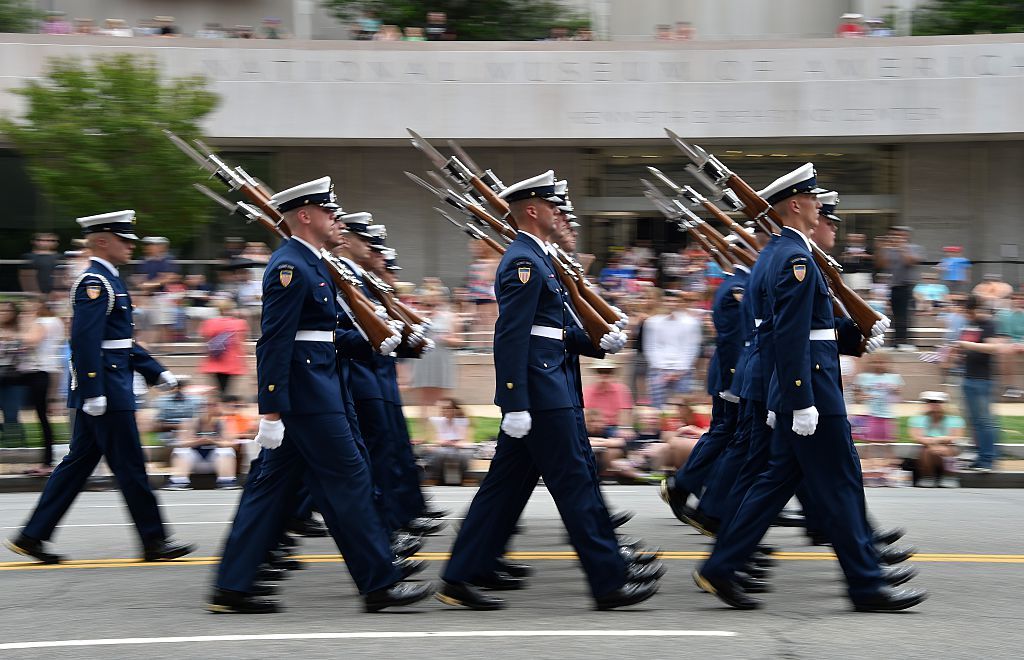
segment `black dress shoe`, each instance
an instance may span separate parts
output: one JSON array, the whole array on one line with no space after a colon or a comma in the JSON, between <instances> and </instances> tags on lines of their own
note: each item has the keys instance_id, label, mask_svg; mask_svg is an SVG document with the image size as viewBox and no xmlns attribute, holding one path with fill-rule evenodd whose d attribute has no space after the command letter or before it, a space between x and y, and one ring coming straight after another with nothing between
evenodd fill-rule
<instances>
[{"instance_id":1,"label":"black dress shoe","mask_svg":"<svg viewBox=\"0 0 1024 660\"><path fill-rule=\"evenodd\" d=\"M745 593L752 594L757 594L770 593L772 590L771 583L766 580L754 578L743 575L738 575L735 582L742 588Z\"/></svg>"},{"instance_id":2,"label":"black dress shoe","mask_svg":"<svg viewBox=\"0 0 1024 660\"><path fill-rule=\"evenodd\" d=\"M655 582L665 574L666 570L664 564L659 561L645 564L627 564L626 578L627 582L634 582L638 583Z\"/></svg>"},{"instance_id":3,"label":"black dress shoe","mask_svg":"<svg viewBox=\"0 0 1024 660\"><path fill-rule=\"evenodd\" d=\"M325 537L329 535L329 531L326 525L314 518L304 520L296 519L292 519L288 522L286 527L287 531L301 537L308 537L312 538Z\"/></svg>"},{"instance_id":4,"label":"black dress shoe","mask_svg":"<svg viewBox=\"0 0 1024 660\"><path fill-rule=\"evenodd\" d=\"M901 565L903 566L882 567L882 578L888 586L893 587L903 584L914 578L918 572L914 566L910 565Z\"/></svg>"},{"instance_id":5,"label":"black dress shoe","mask_svg":"<svg viewBox=\"0 0 1024 660\"><path fill-rule=\"evenodd\" d=\"M776 516L773 526L782 527L806 527L806 519L804 516L785 509Z\"/></svg>"},{"instance_id":6,"label":"black dress shoe","mask_svg":"<svg viewBox=\"0 0 1024 660\"><path fill-rule=\"evenodd\" d=\"M740 586L733 581L721 580L713 580L705 577L696 569L693 573L693 579L699 588L714 595L731 607L738 609L756 609L761 606L761 602L746 595Z\"/></svg>"},{"instance_id":7,"label":"black dress shoe","mask_svg":"<svg viewBox=\"0 0 1024 660\"><path fill-rule=\"evenodd\" d=\"M434 594L436 599L448 605L466 607L470 609L483 611L505 609L505 600L482 593L470 584L445 581L440 590Z\"/></svg>"},{"instance_id":8,"label":"black dress shoe","mask_svg":"<svg viewBox=\"0 0 1024 660\"><path fill-rule=\"evenodd\" d=\"M413 584L399 582L389 588L371 592L364 597L364 608L366 612L376 612L386 608L409 605L420 601L430 596L435 591L431 583Z\"/></svg>"},{"instance_id":9,"label":"black dress shoe","mask_svg":"<svg viewBox=\"0 0 1024 660\"><path fill-rule=\"evenodd\" d=\"M658 590L658 582L627 582L624 586L610 593L596 599L596 610L609 610L637 604L651 598Z\"/></svg>"},{"instance_id":10,"label":"black dress shoe","mask_svg":"<svg viewBox=\"0 0 1024 660\"><path fill-rule=\"evenodd\" d=\"M58 554L52 553L45 550L45 542L27 537L20 533L18 537L12 540L5 540L6 547L17 554L34 558L44 564L57 564L64 560L63 556Z\"/></svg>"},{"instance_id":11,"label":"black dress shoe","mask_svg":"<svg viewBox=\"0 0 1024 660\"><path fill-rule=\"evenodd\" d=\"M660 548L649 549L645 548L640 548L636 549L625 546L620 546L620 554L627 563L642 564L648 564L653 562L659 558L660 554Z\"/></svg>"},{"instance_id":12,"label":"black dress shoe","mask_svg":"<svg viewBox=\"0 0 1024 660\"><path fill-rule=\"evenodd\" d=\"M670 508L674 516L682 522L686 522L682 516L683 511L686 506L686 502L690 494L675 485L674 477L668 477L660 483L659 494L661 498Z\"/></svg>"},{"instance_id":13,"label":"black dress shoe","mask_svg":"<svg viewBox=\"0 0 1024 660\"><path fill-rule=\"evenodd\" d=\"M904 610L919 604L927 598L927 592L922 589L915 589L906 587L898 588L885 587L872 597L854 603L855 610L863 612L890 612Z\"/></svg>"},{"instance_id":14,"label":"black dress shoe","mask_svg":"<svg viewBox=\"0 0 1024 660\"><path fill-rule=\"evenodd\" d=\"M772 555L776 552L776 548L774 546L762 544L756 545L756 551L766 555Z\"/></svg>"},{"instance_id":15,"label":"black dress shoe","mask_svg":"<svg viewBox=\"0 0 1024 660\"><path fill-rule=\"evenodd\" d=\"M886 530L877 530L874 532L872 540L875 545L889 545L901 539L905 534L905 530L902 528L893 528Z\"/></svg>"},{"instance_id":16,"label":"black dress shoe","mask_svg":"<svg viewBox=\"0 0 1024 660\"><path fill-rule=\"evenodd\" d=\"M750 562L760 567L767 568L774 566L776 563L775 559L762 553L756 552L750 557Z\"/></svg>"},{"instance_id":17,"label":"black dress shoe","mask_svg":"<svg viewBox=\"0 0 1024 660\"><path fill-rule=\"evenodd\" d=\"M446 522L439 520L424 518L418 518L409 522L402 530L420 536L426 536L435 534L446 527Z\"/></svg>"},{"instance_id":18,"label":"black dress shoe","mask_svg":"<svg viewBox=\"0 0 1024 660\"><path fill-rule=\"evenodd\" d=\"M287 571L281 569L273 568L267 565L262 565L258 571L255 579L258 581L279 581L285 579L287 576Z\"/></svg>"},{"instance_id":19,"label":"black dress shoe","mask_svg":"<svg viewBox=\"0 0 1024 660\"><path fill-rule=\"evenodd\" d=\"M610 519L613 528L618 528L629 522L633 518L635 514L629 511L618 511L610 514Z\"/></svg>"},{"instance_id":20,"label":"black dress shoe","mask_svg":"<svg viewBox=\"0 0 1024 660\"><path fill-rule=\"evenodd\" d=\"M699 532L704 535L712 538L716 536L720 526L720 521L711 517L706 515L693 507L688 506L684 506L681 512L681 520L685 523L693 527Z\"/></svg>"},{"instance_id":21,"label":"black dress shoe","mask_svg":"<svg viewBox=\"0 0 1024 660\"><path fill-rule=\"evenodd\" d=\"M215 589L213 594L205 609L214 613L231 613L254 614L275 613L279 611L279 605L277 601L258 598L249 594L219 589Z\"/></svg>"},{"instance_id":22,"label":"black dress shoe","mask_svg":"<svg viewBox=\"0 0 1024 660\"><path fill-rule=\"evenodd\" d=\"M496 560L496 569L505 572L513 577L522 578L529 577L534 572L531 566L524 564L512 562L502 557Z\"/></svg>"},{"instance_id":23,"label":"black dress shoe","mask_svg":"<svg viewBox=\"0 0 1024 660\"><path fill-rule=\"evenodd\" d=\"M282 550L290 554L296 550L301 544L301 539L290 535L291 534L284 534L278 544L278 549Z\"/></svg>"},{"instance_id":24,"label":"black dress shoe","mask_svg":"<svg viewBox=\"0 0 1024 660\"><path fill-rule=\"evenodd\" d=\"M421 511L419 516L423 518L427 518L434 519L448 517L451 511L439 509L433 509L428 507Z\"/></svg>"},{"instance_id":25,"label":"black dress shoe","mask_svg":"<svg viewBox=\"0 0 1024 660\"><path fill-rule=\"evenodd\" d=\"M812 546L830 546L831 542L824 533L815 531L808 530L807 535Z\"/></svg>"},{"instance_id":26,"label":"black dress shoe","mask_svg":"<svg viewBox=\"0 0 1024 660\"><path fill-rule=\"evenodd\" d=\"M159 541L146 544L143 557L144 561L167 561L179 558L195 551L197 547L193 544L175 542L172 538L166 538Z\"/></svg>"},{"instance_id":27,"label":"black dress shoe","mask_svg":"<svg viewBox=\"0 0 1024 660\"><path fill-rule=\"evenodd\" d=\"M747 564L739 570L753 578L764 579L770 576L770 570L767 568L751 564Z\"/></svg>"},{"instance_id":28,"label":"black dress shoe","mask_svg":"<svg viewBox=\"0 0 1024 660\"><path fill-rule=\"evenodd\" d=\"M419 537L407 534L399 534L392 542L391 547L392 553L396 556L406 558L413 556L421 550L423 546L423 542Z\"/></svg>"},{"instance_id":29,"label":"black dress shoe","mask_svg":"<svg viewBox=\"0 0 1024 660\"><path fill-rule=\"evenodd\" d=\"M250 589L249 593L253 596L270 596L278 593L278 589L277 585L255 582Z\"/></svg>"},{"instance_id":30,"label":"black dress shoe","mask_svg":"<svg viewBox=\"0 0 1024 660\"><path fill-rule=\"evenodd\" d=\"M524 588L528 585L525 579L512 576L504 571L496 571L488 575L474 580L470 583L476 587L485 589L498 591L519 590Z\"/></svg>"},{"instance_id":31,"label":"black dress shoe","mask_svg":"<svg viewBox=\"0 0 1024 660\"><path fill-rule=\"evenodd\" d=\"M422 560L414 560L406 558L399 558L392 563L399 572L404 580L424 570L426 565L426 562Z\"/></svg>"},{"instance_id":32,"label":"black dress shoe","mask_svg":"<svg viewBox=\"0 0 1024 660\"><path fill-rule=\"evenodd\" d=\"M268 562L269 566L274 569L278 569L286 571L301 570L305 568L305 565L297 559L285 557L287 558L272 559Z\"/></svg>"},{"instance_id":33,"label":"black dress shoe","mask_svg":"<svg viewBox=\"0 0 1024 660\"><path fill-rule=\"evenodd\" d=\"M642 538L627 536L618 536L617 540L619 547L627 547L635 550L639 550L644 546L645 542Z\"/></svg>"},{"instance_id":34,"label":"black dress shoe","mask_svg":"<svg viewBox=\"0 0 1024 660\"><path fill-rule=\"evenodd\" d=\"M888 565L894 565L905 561L915 554L916 548L909 546L890 546L879 550L879 562Z\"/></svg>"}]
</instances>

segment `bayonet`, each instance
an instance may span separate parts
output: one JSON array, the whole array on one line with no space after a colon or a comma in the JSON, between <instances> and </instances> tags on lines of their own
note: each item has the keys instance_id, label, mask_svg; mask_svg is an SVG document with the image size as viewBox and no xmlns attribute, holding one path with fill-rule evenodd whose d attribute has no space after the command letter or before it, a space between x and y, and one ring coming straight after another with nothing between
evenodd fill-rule
<instances>
[{"instance_id":1,"label":"bayonet","mask_svg":"<svg viewBox=\"0 0 1024 660\"><path fill-rule=\"evenodd\" d=\"M484 171L456 142L452 140L448 140L447 143L450 149L455 153L456 157L463 161L471 172L475 175L482 178Z\"/></svg>"}]
</instances>

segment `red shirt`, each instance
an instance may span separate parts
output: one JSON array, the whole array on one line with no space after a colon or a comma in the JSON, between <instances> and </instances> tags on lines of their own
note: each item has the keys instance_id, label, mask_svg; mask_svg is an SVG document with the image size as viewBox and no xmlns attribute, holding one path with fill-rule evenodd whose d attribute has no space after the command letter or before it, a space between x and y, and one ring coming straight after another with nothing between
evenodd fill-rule
<instances>
[{"instance_id":1,"label":"red shirt","mask_svg":"<svg viewBox=\"0 0 1024 660\"><path fill-rule=\"evenodd\" d=\"M217 357L207 354L202 361L200 369L201 373L220 373L232 375L242 375L247 373L242 347L248 333L248 324L242 319L231 317L218 317L206 320L200 325L199 332L206 342L223 333L231 333L225 351Z\"/></svg>"},{"instance_id":2,"label":"red shirt","mask_svg":"<svg viewBox=\"0 0 1024 660\"><path fill-rule=\"evenodd\" d=\"M596 383L587 386L584 390L584 404L586 408L600 411L602 418L602 423L606 426L618 425L620 411L632 409L633 403L630 391L623 383L611 382L606 384Z\"/></svg>"}]
</instances>

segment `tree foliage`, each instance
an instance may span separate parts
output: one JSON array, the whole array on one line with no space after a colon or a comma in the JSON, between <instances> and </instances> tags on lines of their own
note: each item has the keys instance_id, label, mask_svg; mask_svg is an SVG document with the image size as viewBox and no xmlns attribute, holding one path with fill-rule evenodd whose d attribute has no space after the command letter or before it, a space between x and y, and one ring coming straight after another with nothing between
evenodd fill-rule
<instances>
[{"instance_id":1,"label":"tree foliage","mask_svg":"<svg viewBox=\"0 0 1024 660\"><path fill-rule=\"evenodd\" d=\"M547 37L551 27L581 27L587 24L586 18L555 0L323 0L323 4L340 20L351 21L366 11L374 11L383 24L392 24L400 27L425 26L428 12L446 12L448 24L461 40L493 41L512 40L534 40Z\"/></svg>"},{"instance_id":2,"label":"tree foliage","mask_svg":"<svg viewBox=\"0 0 1024 660\"><path fill-rule=\"evenodd\" d=\"M202 76L163 81L154 62L126 54L95 60L91 66L74 59L52 59L46 76L14 91L28 102L22 119L0 119L0 133L6 134L19 152L27 158L30 177L61 216L70 218L130 208L136 209L141 232L185 241L195 236L200 225L208 219L209 205L190 185L206 178L169 141L161 130L168 129L187 139L199 136L199 121L216 107L217 95L207 90Z\"/></svg>"},{"instance_id":3,"label":"tree foliage","mask_svg":"<svg viewBox=\"0 0 1024 660\"><path fill-rule=\"evenodd\" d=\"M1024 31L1024 2L1008 0L998 1L988 0L934 0L928 4L914 11L912 27L914 35L972 34L977 33L1014 33Z\"/></svg>"},{"instance_id":4,"label":"tree foliage","mask_svg":"<svg viewBox=\"0 0 1024 660\"><path fill-rule=\"evenodd\" d=\"M0 33L33 32L36 26L36 22L42 15L22 0L0 0Z\"/></svg>"}]
</instances>

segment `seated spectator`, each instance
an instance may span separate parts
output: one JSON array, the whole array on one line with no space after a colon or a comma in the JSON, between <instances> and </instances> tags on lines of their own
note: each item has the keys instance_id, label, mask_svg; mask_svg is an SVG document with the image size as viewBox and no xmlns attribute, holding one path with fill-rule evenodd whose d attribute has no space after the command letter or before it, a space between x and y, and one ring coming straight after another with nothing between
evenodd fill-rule
<instances>
[{"instance_id":1,"label":"seated spectator","mask_svg":"<svg viewBox=\"0 0 1024 660\"><path fill-rule=\"evenodd\" d=\"M660 24L656 26L655 39L658 40L673 40L674 36L671 25L666 24Z\"/></svg>"},{"instance_id":2,"label":"seated spectator","mask_svg":"<svg viewBox=\"0 0 1024 660\"><path fill-rule=\"evenodd\" d=\"M375 40L376 36L382 27L381 22L375 11L367 9L360 18L356 19L356 40Z\"/></svg>"},{"instance_id":3,"label":"seated spectator","mask_svg":"<svg viewBox=\"0 0 1024 660\"><path fill-rule=\"evenodd\" d=\"M174 17L170 16L157 16L153 18L158 27L158 35L164 37L180 37L180 29L176 26Z\"/></svg>"},{"instance_id":4,"label":"seated spectator","mask_svg":"<svg viewBox=\"0 0 1024 660\"><path fill-rule=\"evenodd\" d=\"M96 28L93 19L89 18L74 18L74 33L84 35L94 34Z\"/></svg>"},{"instance_id":5,"label":"seated spectator","mask_svg":"<svg viewBox=\"0 0 1024 660\"><path fill-rule=\"evenodd\" d=\"M254 441L258 426L258 419L249 405L242 401L237 395L224 395L222 399L222 406L221 406L224 436L235 441L238 451L239 466L247 466L249 461L258 453L259 448Z\"/></svg>"},{"instance_id":6,"label":"seated spectator","mask_svg":"<svg viewBox=\"0 0 1024 660\"><path fill-rule=\"evenodd\" d=\"M921 487L943 486L943 476L955 472L955 458L959 453L959 448L956 443L963 438L964 420L958 416L946 414L945 405L948 401L948 395L938 391L921 392L920 399L926 406L924 414L913 416L909 419L908 426L911 438L921 446L921 452L914 465L914 485Z\"/></svg>"},{"instance_id":7,"label":"seated spectator","mask_svg":"<svg viewBox=\"0 0 1024 660\"><path fill-rule=\"evenodd\" d=\"M195 38L210 39L221 39L227 37L227 34L221 24L216 22L207 22L202 29L197 31L194 35Z\"/></svg>"},{"instance_id":8,"label":"seated spectator","mask_svg":"<svg viewBox=\"0 0 1024 660\"><path fill-rule=\"evenodd\" d=\"M983 276L983 281L974 287L972 293L980 298L986 307L994 311L1006 308L1009 304L1009 300L1013 292L1013 287L1004 281L998 273L988 273Z\"/></svg>"},{"instance_id":9,"label":"seated spectator","mask_svg":"<svg viewBox=\"0 0 1024 660\"><path fill-rule=\"evenodd\" d=\"M594 364L590 366L596 376L596 380L587 385L583 391L585 409L599 415L606 427L619 427L628 426L632 415L633 400L628 387L616 379L616 365L608 359ZM614 433L610 430L605 433Z\"/></svg>"},{"instance_id":10,"label":"seated spectator","mask_svg":"<svg viewBox=\"0 0 1024 660\"><path fill-rule=\"evenodd\" d=\"M451 398L440 401L440 415L429 417L432 439L423 449L429 460L427 473L429 478L434 479L438 485L462 485L470 461L474 453L474 445L471 435L471 423L455 400Z\"/></svg>"},{"instance_id":11,"label":"seated spectator","mask_svg":"<svg viewBox=\"0 0 1024 660\"><path fill-rule=\"evenodd\" d=\"M282 30L282 22L280 18L272 17L268 17L263 20L262 30L263 30L262 38L267 39L283 39L287 38L287 34Z\"/></svg>"},{"instance_id":12,"label":"seated spectator","mask_svg":"<svg viewBox=\"0 0 1024 660\"><path fill-rule=\"evenodd\" d=\"M588 408L584 408L585 421L590 445L596 459L598 472L600 476L613 476L614 472L613 465L614 461L623 458L626 442L625 437L632 436L632 429L609 426L605 421L604 416L599 410Z\"/></svg>"},{"instance_id":13,"label":"seated spectator","mask_svg":"<svg viewBox=\"0 0 1024 660\"><path fill-rule=\"evenodd\" d=\"M67 35L72 33L72 26L70 22L66 20L65 12L55 11L51 11L47 13L44 23L41 26L40 31L42 34L55 35Z\"/></svg>"},{"instance_id":14,"label":"seated spectator","mask_svg":"<svg viewBox=\"0 0 1024 660\"><path fill-rule=\"evenodd\" d=\"M893 404L899 401L904 382L899 374L891 372L887 353L877 352L864 357L864 369L855 379L855 399L866 404L866 414L852 418L852 433L854 440L875 444L864 454L863 469L865 485L887 485L896 465L896 457L892 444L897 438L897 421Z\"/></svg>"},{"instance_id":15,"label":"seated spectator","mask_svg":"<svg viewBox=\"0 0 1024 660\"><path fill-rule=\"evenodd\" d=\"M422 27L414 26L409 26L404 29L404 33L402 39L404 41L427 41Z\"/></svg>"},{"instance_id":16,"label":"seated spectator","mask_svg":"<svg viewBox=\"0 0 1024 660\"><path fill-rule=\"evenodd\" d=\"M124 19L115 19L109 18L104 21L104 27L96 33L105 36L124 37L131 37L135 35Z\"/></svg>"},{"instance_id":17,"label":"seated spectator","mask_svg":"<svg viewBox=\"0 0 1024 660\"><path fill-rule=\"evenodd\" d=\"M656 476L656 473L664 469L667 450L667 444L663 442L660 410L650 407L638 407L636 410L634 431L630 437L626 438L624 458L614 461L613 468L620 480L627 483L636 482L645 482Z\"/></svg>"},{"instance_id":18,"label":"seated spectator","mask_svg":"<svg viewBox=\"0 0 1024 660\"><path fill-rule=\"evenodd\" d=\"M913 295L915 302L915 311L920 314L933 317L949 303L950 290L945 284L938 281L937 275L933 272L923 272L921 281L913 287Z\"/></svg>"},{"instance_id":19,"label":"seated spectator","mask_svg":"<svg viewBox=\"0 0 1024 660\"><path fill-rule=\"evenodd\" d=\"M1014 292L1011 298L1011 302L1008 308L999 310L994 317L998 333L1007 337L1010 342L1019 345L1024 344L1024 292ZM1003 396L1016 399L1024 397L1024 356L1019 352L1013 352L1004 356L1000 361L1000 365L1004 383L1006 389Z\"/></svg>"},{"instance_id":20,"label":"seated spectator","mask_svg":"<svg viewBox=\"0 0 1024 660\"><path fill-rule=\"evenodd\" d=\"M381 29L372 36L372 40L377 41L398 41L402 40L402 33L398 26L391 24L386 24L381 27Z\"/></svg>"},{"instance_id":21,"label":"seated spectator","mask_svg":"<svg viewBox=\"0 0 1024 660\"><path fill-rule=\"evenodd\" d=\"M438 41L443 40L446 32L448 32L447 17L445 12L432 11L427 13L427 23L425 31L427 40L434 41Z\"/></svg>"},{"instance_id":22,"label":"seated spectator","mask_svg":"<svg viewBox=\"0 0 1024 660\"><path fill-rule=\"evenodd\" d=\"M236 478L238 461L236 451L237 442L225 434L220 405L216 399L210 399L187 433L179 435L171 456L171 467L172 475L165 490L191 490L191 474L214 472L217 476L216 485L217 489L234 489L238 487Z\"/></svg>"},{"instance_id":23,"label":"seated spectator","mask_svg":"<svg viewBox=\"0 0 1024 660\"><path fill-rule=\"evenodd\" d=\"M154 421L154 430L165 445L173 446L177 443L186 439L191 430L194 420L198 417L203 404L203 398L192 394L187 394L185 390L189 383L189 378L185 376L179 376L177 385L170 391L158 397L155 404L156 410Z\"/></svg>"},{"instance_id":24,"label":"seated spectator","mask_svg":"<svg viewBox=\"0 0 1024 660\"><path fill-rule=\"evenodd\" d=\"M678 469L685 464L694 447L702 435L707 432L710 426L710 419L708 415L696 412L690 398L677 395L670 400L668 414L662 418L662 426L667 444L666 464L672 469Z\"/></svg>"},{"instance_id":25,"label":"seated spectator","mask_svg":"<svg viewBox=\"0 0 1024 660\"><path fill-rule=\"evenodd\" d=\"M694 39L696 31L695 30L691 23L684 21L677 21L675 24L675 31L673 37L674 40L688 41Z\"/></svg>"},{"instance_id":26,"label":"seated spectator","mask_svg":"<svg viewBox=\"0 0 1024 660\"><path fill-rule=\"evenodd\" d=\"M865 36L867 31L863 23L863 15L856 13L844 13L840 19L840 23L837 27L836 32L836 36L842 38L861 37Z\"/></svg>"}]
</instances>

